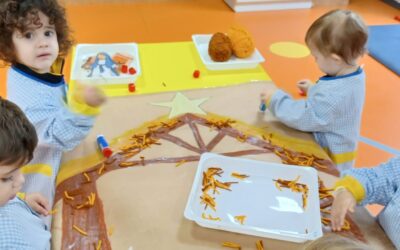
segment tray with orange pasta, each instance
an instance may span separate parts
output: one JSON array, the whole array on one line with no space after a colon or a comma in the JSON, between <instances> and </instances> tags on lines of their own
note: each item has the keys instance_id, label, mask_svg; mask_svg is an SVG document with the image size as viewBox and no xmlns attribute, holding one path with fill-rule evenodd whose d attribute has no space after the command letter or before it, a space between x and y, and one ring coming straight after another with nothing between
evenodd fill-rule
<instances>
[{"instance_id":1,"label":"tray with orange pasta","mask_svg":"<svg viewBox=\"0 0 400 250\"><path fill-rule=\"evenodd\" d=\"M295 242L302 242L319 238L322 234L318 188L318 180L317 171L313 168L279 164L234 157L229 157L205 152L201 157L184 213L185 217L204 227L258 236Z\"/></svg>"}]
</instances>

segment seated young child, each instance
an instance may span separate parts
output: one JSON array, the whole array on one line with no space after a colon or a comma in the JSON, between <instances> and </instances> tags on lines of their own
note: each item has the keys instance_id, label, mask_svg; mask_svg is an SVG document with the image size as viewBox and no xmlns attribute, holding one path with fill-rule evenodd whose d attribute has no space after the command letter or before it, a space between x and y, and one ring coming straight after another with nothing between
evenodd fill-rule
<instances>
[{"instance_id":1,"label":"seated young child","mask_svg":"<svg viewBox=\"0 0 400 250\"><path fill-rule=\"evenodd\" d=\"M52 206L55 193L55 181L58 174L63 152L73 149L86 137L93 125L100 106L104 103L105 97L97 88L86 86L81 88L81 91L67 101L66 94L66 84L60 68L55 72L58 60L62 56L66 55L72 43L65 11L56 0L39 1L35 0L5 0L0 2L0 59L7 63L11 64L8 74L7 83L7 92L9 100L15 102L23 111L35 127L39 140L32 161L22 169L26 178L26 182L22 190L26 192L38 192L44 195ZM51 216L44 218L50 226Z\"/></svg>"},{"instance_id":2,"label":"seated young child","mask_svg":"<svg viewBox=\"0 0 400 250\"><path fill-rule=\"evenodd\" d=\"M368 34L367 27L356 13L348 10L335 10L325 14L316 20L308 30L305 39L306 43L320 70L326 74L313 84L308 80L299 81L298 85L307 95L306 100L295 100L285 92L274 87L261 94L261 100L272 113L282 122L288 126L303 131L312 132L317 142L325 149L341 171L351 168L354 162L358 139L365 94L365 77L363 69L359 65L359 60L364 53Z\"/></svg>"},{"instance_id":3,"label":"seated young child","mask_svg":"<svg viewBox=\"0 0 400 250\"><path fill-rule=\"evenodd\" d=\"M356 203L362 205L375 203L386 206L378 216L378 221L386 233L397 249L400 249L400 157L396 157L385 163L373 168L366 168L352 169L344 172L344 177L336 183L336 190L334 194L334 200L331 213L332 230L340 231L344 223L344 218L348 210L353 213Z\"/></svg>"},{"instance_id":4,"label":"seated young child","mask_svg":"<svg viewBox=\"0 0 400 250\"><path fill-rule=\"evenodd\" d=\"M40 194L26 194L25 201L17 197L17 193L22 187L25 181L24 177L20 171L20 167L27 163L32 159L34 150L37 144L37 136L34 128L20 109L14 104L0 97L0 233L0 249L37 250L49 250L51 234L45 224L39 216L37 212L47 215L48 203L46 199ZM37 211L34 211L26 202L28 202Z\"/></svg>"}]
</instances>

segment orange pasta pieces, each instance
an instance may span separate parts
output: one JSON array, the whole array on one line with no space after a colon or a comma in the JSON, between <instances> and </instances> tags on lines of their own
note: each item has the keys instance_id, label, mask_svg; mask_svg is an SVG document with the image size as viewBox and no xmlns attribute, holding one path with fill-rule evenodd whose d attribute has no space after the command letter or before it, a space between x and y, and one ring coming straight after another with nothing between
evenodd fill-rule
<instances>
[{"instance_id":1,"label":"orange pasta pieces","mask_svg":"<svg viewBox=\"0 0 400 250\"><path fill-rule=\"evenodd\" d=\"M202 187L202 191L203 193L201 197L200 195L201 204L205 204L205 208L206 210L208 206L209 207L215 211L216 211L216 206L215 197L210 196L207 192L211 189L213 194L217 193L218 194L220 193L218 189L222 189L226 190L231 191L230 187L233 183L234 184L238 182L221 182L215 178L217 177L215 176L221 177L223 171L221 168L213 167L209 167L206 172L203 172Z\"/></svg>"},{"instance_id":2,"label":"orange pasta pieces","mask_svg":"<svg viewBox=\"0 0 400 250\"><path fill-rule=\"evenodd\" d=\"M257 241L256 244L257 250L264 250L264 248L263 241L261 240Z\"/></svg>"},{"instance_id":3,"label":"orange pasta pieces","mask_svg":"<svg viewBox=\"0 0 400 250\"><path fill-rule=\"evenodd\" d=\"M307 205L308 192L309 190L307 185L296 182L300 179L300 177L299 175L296 179L292 180L281 180L283 179L274 180L275 182L276 187L281 191L282 191L282 188L287 188L291 189L291 191L295 192L302 193L303 207L305 209Z\"/></svg>"},{"instance_id":4,"label":"orange pasta pieces","mask_svg":"<svg viewBox=\"0 0 400 250\"><path fill-rule=\"evenodd\" d=\"M249 177L248 175L238 173L234 172L230 175L233 177L238 178L238 179L243 180Z\"/></svg>"},{"instance_id":5,"label":"orange pasta pieces","mask_svg":"<svg viewBox=\"0 0 400 250\"><path fill-rule=\"evenodd\" d=\"M242 226L244 223L244 222L247 217L248 216L243 215L239 215L234 217L236 221L238 221Z\"/></svg>"},{"instance_id":6,"label":"orange pasta pieces","mask_svg":"<svg viewBox=\"0 0 400 250\"><path fill-rule=\"evenodd\" d=\"M240 250L241 250L241 245L237 244L238 243L228 242L223 242L222 246L235 249Z\"/></svg>"}]
</instances>

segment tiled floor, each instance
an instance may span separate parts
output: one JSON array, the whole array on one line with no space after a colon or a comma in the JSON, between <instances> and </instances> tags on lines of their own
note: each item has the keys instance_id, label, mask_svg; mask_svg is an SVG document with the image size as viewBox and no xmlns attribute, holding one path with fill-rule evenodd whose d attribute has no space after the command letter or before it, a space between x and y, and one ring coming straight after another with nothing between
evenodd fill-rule
<instances>
[{"instance_id":1,"label":"tiled floor","mask_svg":"<svg viewBox=\"0 0 400 250\"><path fill-rule=\"evenodd\" d=\"M178 0L96 1L66 1L68 16L76 41L82 43L135 42L139 43L185 41L191 40L191 34L203 34L226 30L231 25L237 23L243 25L253 34L256 46L267 60L263 65L275 84L298 97L295 85L297 80L304 78L317 79L321 74L311 58L291 59L278 56L271 53L268 47L273 43L281 41L289 41L303 43L305 33L309 25L320 15L338 6L321 7L304 10L296 10L242 13L235 13L221 0ZM400 117L398 113L400 102L398 95L400 91L400 80L398 76L367 55L364 59L367 80L367 94L362 124L361 135L395 149L400 149ZM349 5L344 7L358 12L365 20L368 25L387 24L399 23L394 19L394 15L400 15L400 11L378 0L351 0ZM393 155L364 143L360 143L359 155L356 162L356 166L372 166L388 159ZM0 94L4 96L5 90L6 69L0 67Z\"/></svg>"}]
</instances>

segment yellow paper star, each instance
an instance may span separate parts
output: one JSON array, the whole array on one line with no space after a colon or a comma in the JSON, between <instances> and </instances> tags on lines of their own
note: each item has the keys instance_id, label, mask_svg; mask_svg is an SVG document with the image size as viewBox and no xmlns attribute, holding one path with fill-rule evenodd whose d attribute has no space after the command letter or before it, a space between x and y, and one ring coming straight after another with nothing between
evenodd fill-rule
<instances>
[{"instance_id":1,"label":"yellow paper star","mask_svg":"<svg viewBox=\"0 0 400 250\"><path fill-rule=\"evenodd\" d=\"M178 92L175 96L173 100L171 102L153 103L150 104L154 105L168 107L172 108L171 109L169 116L169 118L171 118L182 114L189 113L206 114L199 106L209 98L206 98L191 100L186 97L182 93Z\"/></svg>"}]
</instances>

